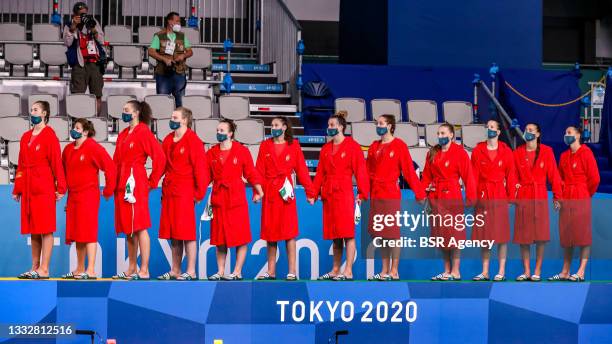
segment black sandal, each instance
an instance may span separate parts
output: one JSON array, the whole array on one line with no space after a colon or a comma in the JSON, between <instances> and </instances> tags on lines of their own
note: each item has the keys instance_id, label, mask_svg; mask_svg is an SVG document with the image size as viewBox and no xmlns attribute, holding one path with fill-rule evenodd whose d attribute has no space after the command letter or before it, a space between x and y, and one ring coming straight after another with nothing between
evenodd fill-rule
<instances>
[{"instance_id":1,"label":"black sandal","mask_svg":"<svg viewBox=\"0 0 612 344\"><path fill-rule=\"evenodd\" d=\"M29 278L27 279L38 280L48 280L49 278L49 276L41 276L38 272L34 271L32 271Z\"/></svg>"},{"instance_id":2,"label":"black sandal","mask_svg":"<svg viewBox=\"0 0 612 344\"><path fill-rule=\"evenodd\" d=\"M332 280L336 277L338 277L334 275L330 275L329 273L327 273L323 275L318 277L317 279L320 280Z\"/></svg>"},{"instance_id":3,"label":"black sandal","mask_svg":"<svg viewBox=\"0 0 612 344\"><path fill-rule=\"evenodd\" d=\"M176 280L177 278L177 277L172 275L168 272L165 273L157 277L157 280L166 281L172 280Z\"/></svg>"},{"instance_id":4,"label":"black sandal","mask_svg":"<svg viewBox=\"0 0 612 344\"><path fill-rule=\"evenodd\" d=\"M271 276L267 273L264 273L264 274L257 277L256 280L276 280L276 278L275 276Z\"/></svg>"},{"instance_id":5,"label":"black sandal","mask_svg":"<svg viewBox=\"0 0 612 344\"><path fill-rule=\"evenodd\" d=\"M232 273L232 274L225 276L222 277L223 280L228 281L239 281L243 280L242 276L239 276Z\"/></svg>"},{"instance_id":6,"label":"black sandal","mask_svg":"<svg viewBox=\"0 0 612 344\"><path fill-rule=\"evenodd\" d=\"M32 270L30 271L29 271L22 273L16 277L19 279L29 279L33 271L34 272L33 270Z\"/></svg>"},{"instance_id":7,"label":"black sandal","mask_svg":"<svg viewBox=\"0 0 612 344\"><path fill-rule=\"evenodd\" d=\"M296 281L298 280L296 275L294 274L289 273L289 275L288 273L285 280L288 281Z\"/></svg>"},{"instance_id":8,"label":"black sandal","mask_svg":"<svg viewBox=\"0 0 612 344\"><path fill-rule=\"evenodd\" d=\"M212 275L207 278L207 280L212 281L221 281L221 275L220 275L217 273L216 273Z\"/></svg>"},{"instance_id":9,"label":"black sandal","mask_svg":"<svg viewBox=\"0 0 612 344\"><path fill-rule=\"evenodd\" d=\"M75 275L74 278L76 280L96 280L97 278L98 277L88 275L87 273L80 273L82 274Z\"/></svg>"},{"instance_id":10,"label":"black sandal","mask_svg":"<svg viewBox=\"0 0 612 344\"><path fill-rule=\"evenodd\" d=\"M183 281L196 281L198 280L197 276L192 276L188 273L186 272L180 275L180 276L176 278L176 280Z\"/></svg>"}]
</instances>

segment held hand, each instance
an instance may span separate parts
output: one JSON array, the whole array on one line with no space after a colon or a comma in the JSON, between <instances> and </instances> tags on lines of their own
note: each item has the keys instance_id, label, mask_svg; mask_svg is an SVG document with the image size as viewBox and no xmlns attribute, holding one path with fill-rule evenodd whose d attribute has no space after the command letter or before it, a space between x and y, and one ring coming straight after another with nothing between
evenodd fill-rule
<instances>
[{"instance_id":1,"label":"held hand","mask_svg":"<svg viewBox=\"0 0 612 344\"><path fill-rule=\"evenodd\" d=\"M555 211L559 211L561 208L561 203L559 201L555 201L554 200L553 205Z\"/></svg>"},{"instance_id":2,"label":"held hand","mask_svg":"<svg viewBox=\"0 0 612 344\"><path fill-rule=\"evenodd\" d=\"M185 58L183 54L180 54L178 55L174 58L175 63L176 62L180 62L184 60L185 60Z\"/></svg>"},{"instance_id":3,"label":"held hand","mask_svg":"<svg viewBox=\"0 0 612 344\"><path fill-rule=\"evenodd\" d=\"M254 194L252 199L253 203L259 203L261 200L262 196L260 194L256 193Z\"/></svg>"},{"instance_id":4,"label":"held hand","mask_svg":"<svg viewBox=\"0 0 612 344\"><path fill-rule=\"evenodd\" d=\"M80 24L81 24L81 19L80 15L74 15L72 18L72 23L73 27L75 27Z\"/></svg>"},{"instance_id":5,"label":"held hand","mask_svg":"<svg viewBox=\"0 0 612 344\"><path fill-rule=\"evenodd\" d=\"M315 199L313 198L307 198L307 202L311 205L314 205L315 201Z\"/></svg>"},{"instance_id":6,"label":"held hand","mask_svg":"<svg viewBox=\"0 0 612 344\"><path fill-rule=\"evenodd\" d=\"M163 58L164 63L168 66L171 66L173 62L172 58L168 57L164 57L166 58Z\"/></svg>"},{"instance_id":7,"label":"held hand","mask_svg":"<svg viewBox=\"0 0 612 344\"><path fill-rule=\"evenodd\" d=\"M61 200L64 195L65 194L60 194L57 192L55 192L56 197L56 201L57 201Z\"/></svg>"},{"instance_id":8,"label":"held hand","mask_svg":"<svg viewBox=\"0 0 612 344\"><path fill-rule=\"evenodd\" d=\"M20 200L21 196L19 195L12 195L13 200L17 201L15 202L20 202Z\"/></svg>"},{"instance_id":9,"label":"held hand","mask_svg":"<svg viewBox=\"0 0 612 344\"><path fill-rule=\"evenodd\" d=\"M363 201L359 198L357 198L356 201L357 205L361 206L362 202Z\"/></svg>"}]
</instances>

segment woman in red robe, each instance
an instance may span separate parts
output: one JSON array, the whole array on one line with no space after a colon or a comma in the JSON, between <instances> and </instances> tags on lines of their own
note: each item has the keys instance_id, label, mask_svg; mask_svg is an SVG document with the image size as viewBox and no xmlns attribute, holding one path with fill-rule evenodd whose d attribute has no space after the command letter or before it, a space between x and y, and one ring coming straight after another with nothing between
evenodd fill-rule
<instances>
[{"instance_id":1,"label":"woman in red robe","mask_svg":"<svg viewBox=\"0 0 612 344\"><path fill-rule=\"evenodd\" d=\"M130 125L119 134L113 159L116 165L118 174L115 195L115 227L117 234L123 233L127 236L129 265L127 271L121 272L112 278L117 279L145 280L150 278L148 267L150 252L150 240L147 229L151 227L151 222L148 205L149 191L157 187L165 166L165 157L160 144L149 128L151 117L151 107L145 102L131 100L124 105L122 116L122 120ZM152 171L148 177L145 164L148 157L152 160ZM140 249L141 260L140 269L137 272L137 258Z\"/></svg>"},{"instance_id":2,"label":"woman in red robe","mask_svg":"<svg viewBox=\"0 0 612 344\"><path fill-rule=\"evenodd\" d=\"M515 165L518 179L516 195L515 226L513 242L520 244L521 255L523 262L524 272L515 279L519 281L541 281L541 268L543 259L545 244L550 238L547 181L552 185L555 210L560 208L558 201L561 196L561 182L552 148L540 143L540 137L541 133L540 128L536 123L526 124L524 136L526 143L517 148L514 152ZM530 245L536 243L536 262L534 274L531 274L530 265Z\"/></svg>"},{"instance_id":3,"label":"woman in red robe","mask_svg":"<svg viewBox=\"0 0 612 344\"><path fill-rule=\"evenodd\" d=\"M452 240L466 240L466 224L463 220L464 212L464 205L459 180L463 180L467 205L474 204L476 193L476 187L469 157L463 146L454 142L455 134L453 126L447 123L442 123L438 130L438 144L431 148L427 156L422 178L422 183L426 188L431 206L432 213L439 217L431 217L428 222L431 227L431 236L441 240L439 247L442 251L445 271L431 278L435 281L453 281L461 279L460 270L460 249L454 245ZM452 218L452 221L441 221L440 219Z\"/></svg>"},{"instance_id":4,"label":"woman in red robe","mask_svg":"<svg viewBox=\"0 0 612 344\"><path fill-rule=\"evenodd\" d=\"M498 249L499 269L493 280L498 281L505 281L505 267L507 255L507 244L510 240L510 234L508 200L513 198L516 191L516 173L514 165L514 157L511 148L499 140L500 130L500 122L490 119L487 123L487 140L478 144L473 151L471 156L474 178L477 184L477 197L476 214L484 217L484 226L474 226L472 230L472 240L493 240ZM474 281L489 281L490 250L485 247L481 249L482 259L482 272L473 278Z\"/></svg>"},{"instance_id":5,"label":"woman in red robe","mask_svg":"<svg viewBox=\"0 0 612 344\"><path fill-rule=\"evenodd\" d=\"M562 181L562 197L559 224L560 243L564 250L564 263L561 272L549 278L550 281L568 280L575 282L585 281L585 271L589 256L592 242L592 226L591 199L598 187L600 180L598 168L594 155L588 146L581 144L582 129L570 125L566 130L564 141L570 147L560 156L559 170ZM580 265L576 273L570 275L570 268L574 247L580 247Z\"/></svg>"},{"instance_id":6,"label":"woman in red robe","mask_svg":"<svg viewBox=\"0 0 612 344\"><path fill-rule=\"evenodd\" d=\"M320 280L353 281L352 265L356 256L355 231L355 208L360 206L362 200L367 200L369 192L369 181L363 153L358 143L351 138L344 135L347 123L343 113L332 115L328 121L327 135L333 139L322 147L311 194L309 196L308 202L313 205L320 193L323 204L323 239L328 240L333 240L333 266L331 271L319 277ZM346 263L344 271L340 272L343 250L346 245ZM352 179L354 175L357 182L358 196L357 201L354 196Z\"/></svg>"},{"instance_id":7,"label":"woman in red robe","mask_svg":"<svg viewBox=\"0 0 612 344\"><path fill-rule=\"evenodd\" d=\"M53 234L56 230L56 202L62 198L66 191L66 184L64 172L61 160L61 151L58 138L52 128L47 125L50 112L49 102L44 101L37 101L32 104L30 117L34 128L24 133L20 141L20 149L13 193L13 199L21 203L21 234L30 234L31 238L32 266L30 270L17 276L22 279L49 279L49 267L54 240Z\"/></svg>"},{"instance_id":8,"label":"woman in red robe","mask_svg":"<svg viewBox=\"0 0 612 344\"><path fill-rule=\"evenodd\" d=\"M307 194L311 192L312 184L300 144L294 138L291 123L284 116L277 116L272 120L271 129L272 138L264 141L260 146L256 164L257 169L263 178L263 187L265 196L262 205L261 232L260 237L267 242L268 271L256 279L261 280L271 280L276 279L276 265L277 243L281 241L286 241L286 245L288 264L288 273L285 280L293 281L297 280L296 271L296 238L298 234L298 221L293 179L294 173Z\"/></svg>"},{"instance_id":9,"label":"woman in red robe","mask_svg":"<svg viewBox=\"0 0 612 344\"><path fill-rule=\"evenodd\" d=\"M172 240L172 257L171 270L158 277L159 280L168 280L172 279L185 280L197 280L195 268L197 256L195 204L201 201L205 196L207 187L210 182L209 169L203 143L192 129L192 111L184 107L178 107L172 114L169 124L173 131L164 138L162 146L166 158L165 175L162 185L162 200L159 238ZM187 258L187 269L185 273L181 273L181 264L184 253Z\"/></svg>"},{"instance_id":10,"label":"woman in red robe","mask_svg":"<svg viewBox=\"0 0 612 344\"><path fill-rule=\"evenodd\" d=\"M62 159L68 187L68 196L66 208L66 244L76 243L77 263L76 270L64 275L63 279L96 279L95 265L98 237L98 214L100 202L99 171L103 171L105 178L105 187L102 194L107 200L113 194L116 183L116 171L114 163L105 149L94 140L95 130L91 121L82 118L76 120L70 133L75 142L68 145L64 148ZM88 262L85 270L85 260L86 256Z\"/></svg>"},{"instance_id":11,"label":"woman in red robe","mask_svg":"<svg viewBox=\"0 0 612 344\"><path fill-rule=\"evenodd\" d=\"M426 195L423 187L415 172L413 162L407 146L400 138L394 137L394 133L396 125L395 116L385 114L378 117L376 130L381 139L373 142L369 148L366 163L370 180L370 195L371 199L370 210L370 226L368 226L370 233L373 237L380 237L386 239L397 239L401 236L398 226L386 227L379 231L374 230L372 224L374 216L395 215L401 208L401 191L399 185L400 172L415 194L416 201L421 201L425 199ZM398 273L401 248L397 247L392 248L381 246L382 268L381 272L369 278L369 280L378 281L399 280L399 273Z\"/></svg>"},{"instance_id":12,"label":"woman in red robe","mask_svg":"<svg viewBox=\"0 0 612 344\"><path fill-rule=\"evenodd\" d=\"M249 150L241 144L233 140L237 128L235 122L229 119L222 119L217 127L217 139L219 143L213 146L207 153L213 185L211 194L212 218L210 226L210 244L216 246L216 253L218 272L207 278L214 281L223 280L242 280L242 268L246 258L247 246L251 241L248 206L246 196L246 189L243 177L254 187L253 202L258 203L264 195L261 185L262 179L255 167ZM236 261L234 271L230 274L225 276L225 265L228 249L236 246Z\"/></svg>"}]
</instances>

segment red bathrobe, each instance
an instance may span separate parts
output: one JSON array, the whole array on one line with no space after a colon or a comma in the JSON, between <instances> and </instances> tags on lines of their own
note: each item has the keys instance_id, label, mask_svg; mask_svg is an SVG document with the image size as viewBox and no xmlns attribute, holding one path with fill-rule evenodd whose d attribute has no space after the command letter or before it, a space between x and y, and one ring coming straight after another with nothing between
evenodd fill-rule
<instances>
[{"instance_id":1,"label":"red bathrobe","mask_svg":"<svg viewBox=\"0 0 612 344\"><path fill-rule=\"evenodd\" d=\"M36 137L32 135L33 129L25 132L20 141L20 150L13 194L21 196L21 234L46 234L56 232L56 193L66 194L66 181L61 159L61 150L56 134L50 126L46 126Z\"/></svg>"},{"instance_id":2,"label":"red bathrobe","mask_svg":"<svg viewBox=\"0 0 612 344\"><path fill-rule=\"evenodd\" d=\"M399 238L400 234L399 226L386 227L380 232L373 231L373 216L377 214L388 215L386 214L394 215L401 210L401 191L399 185L400 172L415 194L416 200L423 200L426 196L424 188L415 172L412 159L407 146L400 138L394 138L391 142L384 144L379 140L373 142L369 147L366 164L369 175L371 204L369 232L372 235L380 236L384 238Z\"/></svg>"},{"instance_id":3,"label":"red bathrobe","mask_svg":"<svg viewBox=\"0 0 612 344\"><path fill-rule=\"evenodd\" d=\"M162 146L166 158L165 175L162 186L162 203L159 234L159 238L178 240L196 240L196 225L195 202L199 202L204 198L210 179L209 169L203 143L192 130L188 129L178 142L174 142L174 132L167 135L163 141Z\"/></svg>"},{"instance_id":4,"label":"red bathrobe","mask_svg":"<svg viewBox=\"0 0 612 344\"><path fill-rule=\"evenodd\" d=\"M467 153L462 146L453 142L447 152L438 151L432 162L428 152L423 172L422 181L423 186L430 187L429 198L433 214L442 216L442 220L453 218L448 221L441 221L439 216L437 218L431 217L429 221L432 237L439 237L444 239L442 249L454 249L448 245L450 239L462 240L466 239L466 233L465 222L460 219L464 212L464 207L459 179L461 178L465 187L466 200L468 204L474 204L476 196L476 187L469 157Z\"/></svg>"},{"instance_id":5,"label":"red bathrobe","mask_svg":"<svg viewBox=\"0 0 612 344\"><path fill-rule=\"evenodd\" d=\"M355 176L357 184L358 196L361 200L367 200L369 192L369 181L364 156L358 143L348 136L342 142L334 148L333 141L328 142L322 147L316 174L313 184L313 188L310 198L317 198L320 193L323 204L323 239L328 240L347 238L355 238L355 224L354 219L355 197L353 191L352 177Z\"/></svg>"},{"instance_id":6,"label":"red bathrobe","mask_svg":"<svg viewBox=\"0 0 612 344\"><path fill-rule=\"evenodd\" d=\"M541 144L539 155L534 164L530 163L525 145L518 147L514 152L515 163L518 179L518 186L516 194L515 228L513 241L518 244L532 244L537 241L548 241L550 237L549 204L546 184L547 180L552 186L553 196L556 201L561 197L561 180L557 168L553 150L548 146Z\"/></svg>"},{"instance_id":7,"label":"red bathrobe","mask_svg":"<svg viewBox=\"0 0 612 344\"><path fill-rule=\"evenodd\" d=\"M298 237L298 223L296 202L295 198L284 201L279 191L287 178L294 188L292 174L295 172L297 178L307 194L311 192L312 184L300 144L295 139L290 146L287 142L282 145L283 149L277 157L273 139L268 139L261 143L257 159L256 167L263 179L264 198L262 204L261 232L260 238L269 242L284 241Z\"/></svg>"},{"instance_id":8,"label":"red bathrobe","mask_svg":"<svg viewBox=\"0 0 612 344\"><path fill-rule=\"evenodd\" d=\"M63 165L66 172L66 178L68 186L68 196L66 208L66 245L73 242L84 243L98 242L98 214L100 202L99 171L104 171L105 179L105 187L102 194L106 197L112 197L116 183L116 168L111 158L104 148L92 138L87 138L79 148L75 148L75 142L65 146L62 156Z\"/></svg>"},{"instance_id":9,"label":"red bathrobe","mask_svg":"<svg viewBox=\"0 0 612 344\"><path fill-rule=\"evenodd\" d=\"M122 233L129 235L135 232L148 229L151 225L148 203L149 190L157 187L165 166L165 157L161 146L147 125L141 122L129 133L130 127L126 128L119 134L113 159L116 165L118 174L115 195L115 229L117 234ZM132 170L135 181L134 194L137 202L132 204L124 200L126 183L130 175ZM152 171L149 177L145 168L147 157L152 159Z\"/></svg>"},{"instance_id":10,"label":"red bathrobe","mask_svg":"<svg viewBox=\"0 0 612 344\"><path fill-rule=\"evenodd\" d=\"M248 205L246 195L246 188L243 175L251 185L262 184L262 178L255 168L249 149L234 140L232 146L224 161L222 161L222 154L219 143L212 147L207 153L213 184L211 198L211 205L213 209L213 216L210 229L210 245L233 247L248 244L251 240Z\"/></svg>"},{"instance_id":11,"label":"red bathrobe","mask_svg":"<svg viewBox=\"0 0 612 344\"><path fill-rule=\"evenodd\" d=\"M600 179L597 163L592 152L589 147L583 144L574 154L569 149L562 153L559 164L559 170L562 181L562 206L560 210L559 228L561 247L586 246L592 245L592 227L591 198L595 193L598 187Z\"/></svg>"},{"instance_id":12,"label":"red bathrobe","mask_svg":"<svg viewBox=\"0 0 612 344\"><path fill-rule=\"evenodd\" d=\"M477 184L477 198L476 213L484 218L484 226L474 226L472 230L472 240L494 240L496 244L506 243L510 241L510 233L508 199L514 198L517 184L513 152L505 143L499 141L496 155L492 161L487 146L487 141L478 144L473 151L471 156L474 178Z\"/></svg>"}]
</instances>

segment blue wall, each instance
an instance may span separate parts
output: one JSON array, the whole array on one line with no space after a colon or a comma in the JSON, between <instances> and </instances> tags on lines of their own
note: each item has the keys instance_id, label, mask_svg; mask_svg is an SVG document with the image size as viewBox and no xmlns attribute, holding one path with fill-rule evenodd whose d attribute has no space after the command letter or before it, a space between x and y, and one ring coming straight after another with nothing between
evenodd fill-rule
<instances>
[{"instance_id":1,"label":"blue wall","mask_svg":"<svg viewBox=\"0 0 612 344\"><path fill-rule=\"evenodd\" d=\"M526 0L504 1L476 0L455 1L451 0L428 1L414 0L388 0L388 64L393 65L436 66L487 66L492 62L497 62L505 68L540 68L542 60L542 0Z\"/></svg>"}]
</instances>

